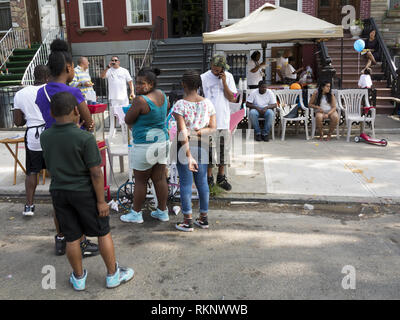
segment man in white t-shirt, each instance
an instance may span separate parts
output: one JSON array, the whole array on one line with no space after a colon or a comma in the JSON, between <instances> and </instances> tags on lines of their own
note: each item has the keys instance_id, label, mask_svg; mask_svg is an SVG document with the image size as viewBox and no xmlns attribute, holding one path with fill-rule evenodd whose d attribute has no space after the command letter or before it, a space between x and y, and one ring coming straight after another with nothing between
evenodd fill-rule
<instances>
[{"instance_id":1,"label":"man in white t-shirt","mask_svg":"<svg viewBox=\"0 0 400 320\"><path fill-rule=\"evenodd\" d=\"M120 61L118 56L113 56L110 62L105 70L101 74L101 78L108 80L108 84L110 112L110 129L109 133L111 137L115 134L115 120L114 116L119 113L113 109L117 108L121 108L125 106L129 105L129 99L132 99L135 97L132 78L128 70L120 66ZM127 84L129 84L130 94L129 98L127 92Z\"/></svg>"},{"instance_id":2,"label":"man in white t-shirt","mask_svg":"<svg viewBox=\"0 0 400 320\"><path fill-rule=\"evenodd\" d=\"M285 49L284 52L281 57L278 58L276 64L276 82L283 82L284 78L285 77L284 72L289 62L289 57L291 57L293 55L291 50L287 49Z\"/></svg>"},{"instance_id":3,"label":"man in white t-shirt","mask_svg":"<svg viewBox=\"0 0 400 320\"><path fill-rule=\"evenodd\" d=\"M208 171L208 182L210 186L214 186L214 179L212 173L212 164L218 164L217 185L228 191L232 188L228 182L225 173L225 166L229 160L229 153L231 145L231 135L229 130L230 122L230 102L235 102L235 95L237 91L236 85L232 74L225 70L229 70L229 66L226 62L226 58L222 55L216 55L212 58L211 69L201 75L202 85L204 96L212 102L216 110L217 132L217 136L213 141L213 147L210 151L210 159ZM215 147L219 160L214 157L214 149Z\"/></svg>"},{"instance_id":4,"label":"man in white t-shirt","mask_svg":"<svg viewBox=\"0 0 400 320\"><path fill-rule=\"evenodd\" d=\"M246 101L246 105L250 110L249 114L249 118L255 131L255 140L259 141L263 140L267 142L269 141L269 133L274 123L274 114L273 109L277 107L277 103L276 98L272 90L268 89L266 82L260 81L258 90L253 91L249 96ZM260 129L259 121L259 117L264 118L265 121L263 130Z\"/></svg>"},{"instance_id":5,"label":"man in white t-shirt","mask_svg":"<svg viewBox=\"0 0 400 320\"><path fill-rule=\"evenodd\" d=\"M35 102L38 90L47 82L50 75L49 69L43 65L39 65L35 67L34 74L35 79L34 86L28 86L17 92L14 98L14 121L15 125L20 126L26 125L25 141L26 159L26 177L25 182L26 198L26 202L23 213L24 216L33 216L34 214L35 207L33 203L37 182L37 176L43 168L45 170L45 163L43 158L40 140L40 134L45 130L45 122L42 116L42 114Z\"/></svg>"}]
</instances>

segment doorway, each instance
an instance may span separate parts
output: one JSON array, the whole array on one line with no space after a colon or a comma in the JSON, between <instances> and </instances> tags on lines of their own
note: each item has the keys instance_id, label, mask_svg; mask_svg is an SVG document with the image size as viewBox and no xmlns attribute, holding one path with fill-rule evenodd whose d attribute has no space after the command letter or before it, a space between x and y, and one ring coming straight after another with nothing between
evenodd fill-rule
<instances>
[{"instance_id":1,"label":"doorway","mask_svg":"<svg viewBox=\"0 0 400 320\"><path fill-rule=\"evenodd\" d=\"M356 13L356 19L359 19L360 13L360 0L317 0L318 6L318 18L337 25L341 25L343 17L341 11L343 6L350 5L354 6Z\"/></svg>"},{"instance_id":2,"label":"doorway","mask_svg":"<svg viewBox=\"0 0 400 320\"><path fill-rule=\"evenodd\" d=\"M57 0L38 0L38 4L40 8L40 20L42 40L44 40L49 31L54 30L55 28L60 26L59 18L58 5Z\"/></svg>"},{"instance_id":3,"label":"doorway","mask_svg":"<svg viewBox=\"0 0 400 320\"><path fill-rule=\"evenodd\" d=\"M36 43L41 43L42 37L41 39L41 34L40 21L39 14L38 5L37 1L26 1L26 8L28 24L29 36L29 41L31 44Z\"/></svg>"},{"instance_id":4,"label":"doorway","mask_svg":"<svg viewBox=\"0 0 400 320\"><path fill-rule=\"evenodd\" d=\"M206 7L207 0L168 0L168 21L169 37L175 38L180 37L190 37L201 36L203 32L204 27L205 15L207 11L207 5Z\"/></svg>"}]
</instances>

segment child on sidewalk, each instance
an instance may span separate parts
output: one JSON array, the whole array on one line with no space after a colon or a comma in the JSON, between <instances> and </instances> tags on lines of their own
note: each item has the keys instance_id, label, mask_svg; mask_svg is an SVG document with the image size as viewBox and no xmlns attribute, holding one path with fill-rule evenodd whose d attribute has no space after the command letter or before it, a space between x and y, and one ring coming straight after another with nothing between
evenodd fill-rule
<instances>
[{"instance_id":1,"label":"child on sidewalk","mask_svg":"<svg viewBox=\"0 0 400 320\"><path fill-rule=\"evenodd\" d=\"M59 92L52 97L50 107L52 116L56 121L51 128L43 132L40 138L46 165L52 176L50 191L56 215L67 242L66 250L68 259L73 271L70 277L70 282L75 290L79 291L84 290L87 276L87 271L82 268L82 254L80 246L80 239L84 233L89 236L97 236L99 241L99 249L108 271L106 282L107 288L113 288L133 278L134 273L133 269L120 267L116 262L113 241L110 233L109 218L109 208L104 198L103 175L100 168L101 158L96 142L92 134L79 129L79 114L76 97L67 92Z\"/></svg>"}]
</instances>

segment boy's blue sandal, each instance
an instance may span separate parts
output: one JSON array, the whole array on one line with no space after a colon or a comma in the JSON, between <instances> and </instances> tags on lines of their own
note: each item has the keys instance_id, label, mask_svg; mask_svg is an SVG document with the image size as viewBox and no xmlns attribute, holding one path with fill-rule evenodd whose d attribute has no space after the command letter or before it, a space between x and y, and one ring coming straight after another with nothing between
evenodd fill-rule
<instances>
[{"instance_id":1,"label":"boy's blue sandal","mask_svg":"<svg viewBox=\"0 0 400 320\"><path fill-rule=\"evenodd\" d=\"M106 280L106 287L109 288L115 288L122 284L127 282L131 280L134 276L134 270L131 268L127 268L120 266L116 262L116 272L112 275L107 275Z\"/></svg>"},{"instance_id":2,"label":"boy's blue sandal","mask_svg":"<svg viewBox=\"0 0 400 320\"><path fill-rule=\"evenodd\" d=\"M158 207L156 210L156 211L151 212L151 217L152 217L161 221L165 222L169 221L168 209L164 210L166 211L161 211Z\"/></svg>"},{"instance_id":3,"label":"boy's blue sandal","mask_svg":"<svg viewBox=\"0 0 400 320\"><path fill-rule=\"evenodd\" d=\"M121 221L126 222L135 223L139 223L139 224L144 222L143 219L141 210L140 212L135 212L132 208L129 213L121 216L120 219Z\"/></svg>"},{"instance_id":4,"label":"boy's blue sandal","mask_svg":"<svg viewBox=\"0 0 400 320\"><path fill-rule=\"evenodd\" d=\"M74 290L79 291L81 291L85 290L85 285L87 277L87 270L84 270L84 274L82 278L78 279L75 276L73 272L72 273L70 277L70 282L72 285Z\"/></svg>"}]
</instances>

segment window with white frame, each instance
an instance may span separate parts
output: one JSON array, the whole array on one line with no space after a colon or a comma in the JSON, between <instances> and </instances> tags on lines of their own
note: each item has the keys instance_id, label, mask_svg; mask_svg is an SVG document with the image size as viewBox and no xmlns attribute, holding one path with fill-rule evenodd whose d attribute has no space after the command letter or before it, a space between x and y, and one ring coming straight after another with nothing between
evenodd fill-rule
<instances>
[{"instance_id":1,"label":"window with white frame","mask_svg":"<svg viewBox=\"0 0 400 320\"><path fill-rule=\"evenodd\" d=\"M237 20L242 18L248 15L249 13L249 0L224 0L224 20Z\"/></svg>"},{"instance_id":2,"label":"window with white frame","mask_svg":"<svg viewBox=\"0 0 400 320\"><path fill-rule=\"evenodd\" d=\"M80 23L81 28L89 28L102 27L104 26L103 11L103 0L79 0Z\"/></svg>"},{"instance_id":3,"label":"window with white frame","mask_svg":"<svg viewBox=\"0 0 400 320\"><path fill-rule=\"evenodd\" d=\"M12 26L11 12L10 9L10 1L8 0L0 0L0 31L5 31L9 30Z\"/></svg>"},{"instance_id":4,"label":"window with white frame","mask_svg":"<svg viewBox=\"0 0 400 320\"><path fill-rule=\"evenodd\" d=\"M276 0L276 5L282 7L293 10L298 11L302 11L302 0Z\"/></svg>"},{"instance_id":5,"label":"window with white frame","mask_svg":"<svg viewBox=\"0 0 400 320\"><path fill-rule=\"evenodd\" d=\"M151 14L151 0L126 0L127 16L127 22L128 26L143 25L149 25L152 23Z\"/></svg>"}]
</instances>

